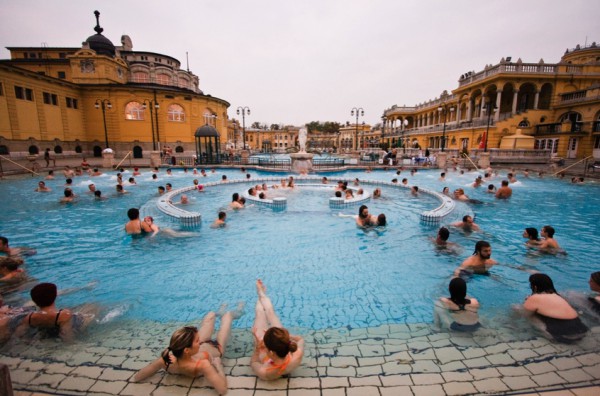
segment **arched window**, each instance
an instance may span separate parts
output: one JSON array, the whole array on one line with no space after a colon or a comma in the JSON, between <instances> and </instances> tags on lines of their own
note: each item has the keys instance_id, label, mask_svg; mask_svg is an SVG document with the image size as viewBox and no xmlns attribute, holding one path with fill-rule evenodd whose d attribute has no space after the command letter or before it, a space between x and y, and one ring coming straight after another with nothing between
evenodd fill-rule
<instances>
[{"instance_id":1,"label":"arched window","mask_svg":"<svg viewBox=\"0 0 600 396\"><path fill-rule=\"evenodd\" d=\"M146 83L149 81L149 77L148 73L144 72L134 72L133 75L133 82L140 83Z\"/></svg>"},{"instance_id":2,"label":"arched window","mask_svg":"<svg viewBox=\"0 0 600 396\"><path fill-rule=\"evenodd\" d=\"M60 145L56 145L54 148L54 152L57 154L62 154L63 150L61 146Z\"/></svg>"},{"instance_id":3,"label":"arched window","mask_svg":"<svg viewBox=\"0 0 600 396\"><path fill-rule=\"evenodd\" d=\"M96 145L96 146L93 147L93 156L96 157L101 157L102 155L102 149L101 147Z\"/></svg>"},{"instance_id":4,"label":"arched window","mask_svg":"<svg viewBox=\"0 0 600 396\"><path fill-rule=\"evenodd\" d=\"M0 145L0 155L9 155L9 150L7 146L5 145Z\"/></svg>"},{"instance_id":5,"label":"arched window","mask_svg":"<svg viewBox=\"0 0 600 396\"><path fill-rule=\"evenodd\" d=\"M188 88L190 85L189 81L185 78L181 77L179 77L178 86L182 88Z\"/></svg>"},{"instance_id":6,"label":"arched window","mask_svg":"<svg viewBox=\"0 0 600 396\"><path fill-rule=\"evenodd\" d=\"M157 74L156 77L156 83L158 84L165 85L169 85L170 83L170 78L168 75L164 74Z\"/></svg>"},{"instance_id":7,"label":"arched window","mask_svg":"<svg viewBox=\"0 0 600 396\"><path fill-rule=\"evenodd\" d=\"M574 112L567 112L569 113L565 113L560 117L560 121L561 123L568 122L578 122L582 121L582 117L580 113Z\"/></svg>"},{"instance_id":8,"label":"arched window","mask_svg":"<svg viewBox=\"0 0 600 396\"><path fill-rule=\"evenodd\" d=\"M184 153L184 148L181 146L177 146L175 150L176 153Z\"/></svg>"},{"instance_id":9,"label":"arched window","mask_svg":"<svg viewBox=\"0 0 600 396\"><path fill-rule=\"evenodd\" d=\"M30 155L35 155L39 154L39 148L37 146L33 145L31 145L30 147L29 145L28 151Z\"/></svg>"},{"instance_id":10,"label":"arched window","mask_svg":"<svg viewBox=\"0 0 600 396\"><path fill-rule=\"evenodd\" d=\"M168 121L177 122L185 122L185 114L184 110L182 106L175 104L173 104L168 106Z\"/></svg>"},{"instance_id":11,"label":"arched window","mask_svg":"<svg viewBox=\"0 0 600 396\"><path fill-rule=\"evenodd\" d=\"M143 150L141 146L137 145L133 147L133 157L137 159L142 158L143 158Z\"/></svg>"},{"instance_id":12,"label":"arched window","mask_svg":"<svg viewBox=\"0 0 600 396\"><path fill-rule=\"evenodd\" d=\"M83 151L81 146L79 145L78 144L75 148L75 152L79 154L81 154Z\"/></svg>"},{"instance_id":13,"label":"arched window","mask_svg":"<svg viewBox=\"0 0 600 396\"><path fill-rule=\"evenodd\" d=\"M143 106L143 105L138 102L132 101L127 104L125 110L125 118L128 120L144 120L144 116L145 110Z\"/></svg>"}]
</instances>

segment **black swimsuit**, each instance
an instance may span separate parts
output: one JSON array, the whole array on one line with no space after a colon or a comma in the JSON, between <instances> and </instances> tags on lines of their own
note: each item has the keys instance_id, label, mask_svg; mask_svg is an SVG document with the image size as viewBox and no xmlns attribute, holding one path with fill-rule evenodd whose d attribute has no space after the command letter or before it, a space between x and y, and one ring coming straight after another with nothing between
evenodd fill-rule
<instances>
[{"instance_id":1,"label":"black swimsuit","mask_svg":"<svg viewBox=\"0 0 600 396\"><path fill-rule=\"evenodd\" d=\"M460 331L467 332L474 331L480 328L481 326L482 325L478 322L473 324L461 324L455 321L453 321L450 326L451 329L456 331ZM455 312L466 311L465 306L466 304L470 304L471 303L470 299L466 299L464 304L462 304L458 305L459 309L457 310L450 310L451 312Z\"/></svg>"},{"instance_id":2,"label":"black swimsuit","mask_svg":"<svg viewBox=\"0 0 600 396\"><path fill-rule=\"evenodd\" d=\"M53 327L44 327L34 326L31 324L31 320L33 313L29 314L28 321L29 326L38 328L44 332L46 336L51 337L58 337L60 334L60 326L58 322L60 314L62 311L62 309L57 312L55 320L54 325Z\"/></svg>"},{"instance_id":3,"label":"black swimsuit","mask_svg":"<svg viewBox=\"0 0 600 396\"><path fill-rule=\"evenodd\" d=\"M555 340L565 343L572 343L583 338L589 329L581 321L578 317L571 319L557 319L542 315L538 313L536 315L544 322L547 332L553 336Z\"/></svg>"}]
</instances>

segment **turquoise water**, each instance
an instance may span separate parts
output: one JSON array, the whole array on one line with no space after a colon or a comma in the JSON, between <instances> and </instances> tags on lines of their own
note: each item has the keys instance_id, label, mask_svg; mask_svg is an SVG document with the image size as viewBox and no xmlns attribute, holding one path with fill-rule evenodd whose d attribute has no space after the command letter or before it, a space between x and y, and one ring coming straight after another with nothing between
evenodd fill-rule
<instances>
[{"instance_id":1,"label":"turquoise water","mask_svg":"<svg viewBox=\"0 0 600 396\"><path fill-rule=\"evenodd\" d=\"M205 178L177 171L169 178L162 170L157 183L151 180L151 172L144 172L136 186L124 186L131 193L117 197L114 193L115 173L94 178L76 177L74 190L81 196L76 204L60 205L63 178L47 182L52 193L34 193L38 178L28 178L0 182L1 209L0 234L9 238L12 246L31 246L39 253L26 259L26 269L33 278L57 283L61 289L82 286L93 280L99 282L95 289L60 297L59 304L66 307L92 301L102 305L106 321L149 320L163 323L196 321L200 316L226 302L235 307L238 301L247 301L250 314L236 320L235 327L250 327L253 319L252 308L256 298L254 283L257 277L263 278L284 325L317 329L343 327L362 328L388 323L432 322L432 301L447 293L447 284L454 269L471 254L476 240L487 239L493 246L493 257L502 264L492 269L492 275L475 277L469 281L469 293L480 300L482 319L492 327L506 322L512 304L521 303L529 291L528 274L518 267L549 273L560 293L567 290L586 291L589 273L600 269L597 259L600 243L600 184L571 185L567 180L523 178L513 185L514 195L509 201L497 201L483 190L469 187L477 173L449 173L446 182L438 181L439 171L420 171L416 174L378 171L367 173L356 171L324 174L333 182L339 177L388 181L407 176L410 184L441 191L443 186L464 187L468 195L485 203L478 205L459 204L453 217L443 224L473 211L484 232L467 235L452 229L450 240L462 246L454 255L435 250L430 240L439 228L419 222L420 212L438 207L438 200L428 196L412 197L407 191L384 187L382 200L371 200L370 213L386 213L390 225L382 232L359 230L352 219L342 217L328 206L329 193L318 188L299 188L286 194L289 206L282 213L254 206L228 214L226 229L210 229L218 211L228 206L232 193L246 191L252 184L225 184L201 193L191 192L189 209L203 213L201 227L187 231L148 208L158 225L187 233L178 237L161 234L155 237L131 238L123 232L128 207L153 208L148 202L156 198L156 186L171 182L175 188L191 185L195 177L203 182L220 180L224 173L232 180L245 176L238 170L219 170ZM556 227L556 238L569 254L557 256L540 254L525 248L521 233L526 226L540 228L547 223ZM93 181L109 199L101 203L93 200L86 187ZM252 177L283 175L248 170ZM8 298L9 302L28 297L26 292ZM358 208L348 208L340 212L354 215ZM499 185L504 172L492 182ZM269 196L285 193L273 190Z\"/></svg>"}]
</instances>

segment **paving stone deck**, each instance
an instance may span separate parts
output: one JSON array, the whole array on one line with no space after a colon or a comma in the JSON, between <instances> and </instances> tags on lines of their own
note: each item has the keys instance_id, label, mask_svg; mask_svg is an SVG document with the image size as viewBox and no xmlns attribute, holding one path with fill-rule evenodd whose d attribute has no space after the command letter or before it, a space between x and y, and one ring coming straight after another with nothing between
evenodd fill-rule
<instances>
[{"instance_id":1,"label":"paving stone deck","mask_svg":"<svg viewBox=\"0 0 600 396\"><path fill-rule=\"evenodd\" d=\"M249 364L252 351L252 339L249 330L234 330L223 361L228 379L229 395L346 395L427 395L512 394L600 395L600 327L593 328L589 335L576 345L558 344L541 337L518 335L505 331L484 329L472 335L459 333L436 332L426 324L388 325L367 329L343 329L319 331L295 329L307 340L304 364L289 377L267 383L253 376ZM192 379L160 372L142 383L133 383L132 378L136 371L155 358L168 342L173 326L148 327L138 325L94 333L72 345L64 345L54 340L40 340L26 344L15 344L0 351L0 361L9 366L13 384L18 396L28 396L36 393L70 395L215 395L203 378Z\"/></svg>"}]
</instances>

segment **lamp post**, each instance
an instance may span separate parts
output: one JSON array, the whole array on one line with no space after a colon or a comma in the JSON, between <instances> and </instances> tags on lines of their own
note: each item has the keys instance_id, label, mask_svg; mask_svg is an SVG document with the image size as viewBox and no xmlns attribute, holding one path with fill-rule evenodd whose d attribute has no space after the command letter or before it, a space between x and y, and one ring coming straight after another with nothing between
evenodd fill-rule
<instances>
[{"instance_id":1,"label":"lamp post","mask_svg":"<svg viewBox=\"0 0 600 396\"><path fill-rule=\"evenodd\" d=\"M148 106L150 110L150 117L151 125L152 137L153 149L155 152L157 148L156 145L155 132L153 114L153 107L157 112L160 107L159 103L154 99L145 99L142 103L145 110Z\"/></svg>"},{"instance_id":2,"label":"lamp post","mask_svg":"<svg viewBox=\"0 0 600 396\"><path fill-rule=\"evenodd\" d=\"M238 115L242 114L243 126L242 136L243 146L244 151L246 148L245 126L245 116L246 114L250 115L250 108L246 106L239 106L236 112Z\"/></svg>"},{"instance_id":3,"label":"lamp post","mask_svg":"<svg viewBox=\"0 0 600 396\"><path fill-rule=\"evenodd\" d=\"M403 150L403 154L406 154L406 146L405 135L405 131L406 127L408 124L409 123L407 119L404 119L401 124L402 128L402 134Z\"/></svg>"},{"instance_id":4,"label":"lamp post","mask_svg":"<svg viewBox=\"0 0 600 396\"><path fill-rule=\"evenodd\" d=\"M485 137L484 142L484 152L487 152L487 147L489 131L490 124L491 118L492 113L497 109L495 105L494 104L492 108L492 102L488 100L488 101L485 108L487 113L487 125Z\"/></svg>"},{"instance_id":5,"label":"lamp post","mask_svg":"<svg viewBox=\"0 0 600 396\"><path fill-rule=\"evenodd\" d=\"M106 121L105 112L106 112L106 108L111 109L112 109L112 105L109 99L97 99L95 102L95 108L98 109L102 108L103 121L105 137L105 148L109 148L108 137Z\"/></svg>"},{"instance_id":6,"label":"lamp post","mask_svg":"<svg viewBox=\"0 0 600 396\"><path fill-rule=\"evenodd\" d=\"M441 151L444 152L445 150L445 145L446 141L445 136L446 125L447 117L447 112L449 111L452 113L454 111L454 107L449 107L445 104L439 107L438 108L438 112L444 116L443 129L442 139L441 146Z\"/></svg>"},{"instance_id":7,"label":"lamp post","mask_svg":"<svg viewBox=\"0 0 600 396\"><path fill-rule=\"evenodd\" d=\"M358 121L359 115L364 117L364 109L361 107L355 107L351 109L351 116L356 116L356 124L355 135L354 150L358 150Z\"/></svg>"}]
</instances>

